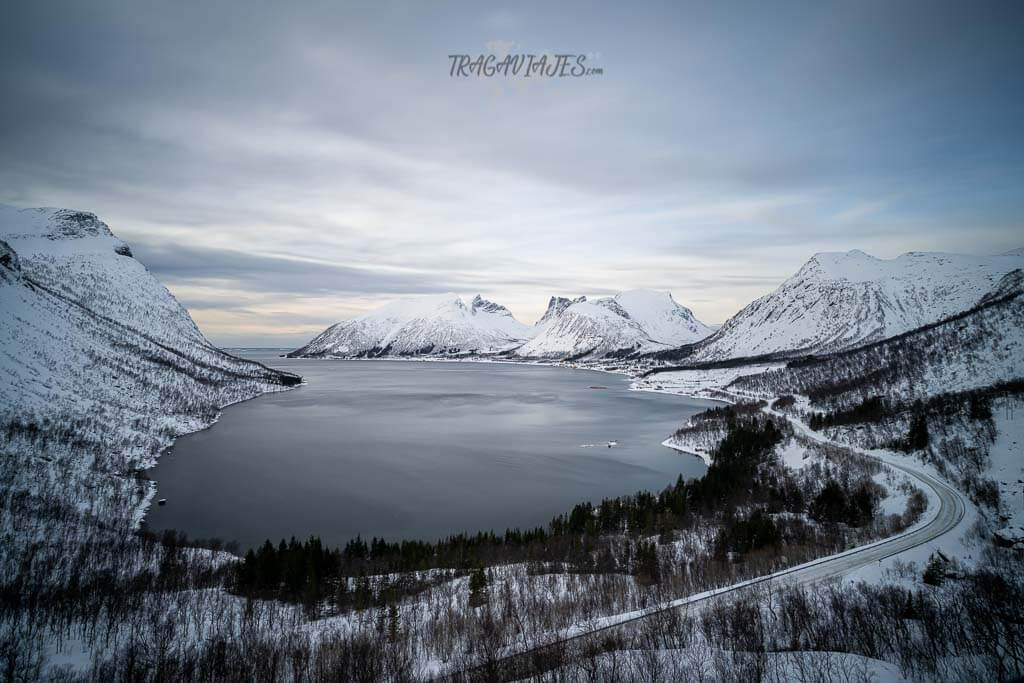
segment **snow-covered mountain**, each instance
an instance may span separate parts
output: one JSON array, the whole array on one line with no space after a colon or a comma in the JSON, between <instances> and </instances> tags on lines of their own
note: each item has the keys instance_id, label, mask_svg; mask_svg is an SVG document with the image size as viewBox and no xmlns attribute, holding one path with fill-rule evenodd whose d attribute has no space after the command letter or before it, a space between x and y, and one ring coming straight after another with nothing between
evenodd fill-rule
<instances>
[{"instance_id":1,"label":"snow-covered mountain","mask_svg":"<svg viewBox=\"0 0 1024 683\"><path fill-rule=\"evenodd\" d=\"M1024 265L1024 249L993 256L976 256L941 253L910 252L889 260L876 258L858 250L842 253L818 253L794 275L773 292L754 301L726 322L715 334L696 346L686 361L710 361L788 352L821 352L839 350L897 335L967 309L993 288L1003 275Z\"/></svg>"},{"instance_id":2,"label":"snow-covered mountain","mask_svg":"<svg viewBox=\"0 0 1024 683\"><path fill-rule=\"evenodd\" d=\"M209 426L223 406L295 383L300 379L227 354L210 345L175 298L131 254L131 250L92 213L54 209L18 209L0 206L0 454L0 479L6 495L30 490L42 509L69 509L76 519L84 515L111 526L137 519L148 491L130 472L151 466L159 452L181 434ZM0 533L0 546L8 543Z\"/></svg>"},{"instance_id":3,"label":"snow-covered mountain","mask_svg":"<svg viewBox=\"0 0 1024 683\"><path fill-rule=\"evenodd\" d=\"M534 324L538 327L542 326L561 315L568 307L574 304L586 301L586 297L582 296L572 299L566 297L552 296L549 301L548 307L542 317Z\"/></svg>"},{"instance_id":4,"label":"snow-covered mountain","mask_svg":"<svg viewBox=\"0 0 1024 683\"><path fill-rule=\"evenodd\" d=\"M517 321L507 308L476 295L468 304L457 294L444 294L394 302L360 317L331 326L303 347L290 353L290 357L345 357L407 355L447 355L473 352L482 353L495 353L519 346L534 334L533 328Z\"/></svg>"},{"instance_id":5,"label":"snow-covered mountain","mask_svg":"<svg viewBox=\"0 0 1024 683\"><path fill-rule=\"evenodd\" d=\"M588 301L583 297L571 301L562 297L552 298L547 311L538 323L539 333L515 352L517 356L532 358L597 358L614 352L658 350L695 342L711 334L711 330L695 318L690 310L678 304L669 293L646 290L633 290L620 293L614 297Z\"/></svg>"},{"instance_id":6,"label":"snow-covered mountain","mask_svg":"<svg viewBox=\"0 0 1024 683\"><path fill-rule=\"evenodd\" d=\"M975 305L953 315L896 336L848 350L824 354L763 373L741 375L730 384L730 388L765 397L787 394L812 395L819 405L834 409L845 409L858 404L865 398L879 396L908 403L950 392L963 392L989 387L1024 376L1024 271L1018 269L1007 273Z\"/></svg>"},{"instance_id":7,"label":"snow-covered mountain","mask_svg":"<svg viewBox=\"0 0 1024 683\"><path fill-rule=\"evenodd\" d=\"M632 290L623 292L614 297L614 302L626 312L630 318L638 323L655 343L673 346L694 342L707 337L712 333L712 329L696 319L691 310L677 303L669 292L646 290Z\"/></svg>"}]
</instances>

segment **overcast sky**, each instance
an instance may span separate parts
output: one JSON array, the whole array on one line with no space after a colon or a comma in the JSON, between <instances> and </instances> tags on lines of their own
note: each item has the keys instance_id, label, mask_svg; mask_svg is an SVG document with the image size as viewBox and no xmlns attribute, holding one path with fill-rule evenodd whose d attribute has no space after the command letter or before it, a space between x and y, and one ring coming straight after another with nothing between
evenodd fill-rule
<instances>
[{"instance_id":1,"label":"overcast sky","mask_svg":"<svg viewBox=\"0 0 1024 683\"><path fill-rule=\"evenodd\" d=\"M0 28L0 201L20 206L58 206L96 211L188 308L208 338L222 345L299 345L328 325L399 297L450 291L493 298L529 324L541 315L550 295L600 295L640 287L669 290L705 322L720 323L748 302L772 289L817 251L859 249L887 258L912 249L995 253L1024 245L1024 5L1018 2L664 3L492 3L34 2L6 3ZM603 75L556 79L451 78L449 53L499 54L513 52L583 54Z\"/></svg>"}]
</instances>

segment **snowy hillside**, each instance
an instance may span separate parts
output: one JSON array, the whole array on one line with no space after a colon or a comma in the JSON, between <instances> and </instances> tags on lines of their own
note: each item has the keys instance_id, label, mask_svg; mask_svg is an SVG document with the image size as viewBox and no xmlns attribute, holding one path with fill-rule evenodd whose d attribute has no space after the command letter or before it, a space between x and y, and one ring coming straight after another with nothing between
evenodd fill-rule
<instances>
[{"instance_id":1,"label":"snowy hillside","mask_svg":"<svg viewBox=\"0 0 1024 683\"><path fill-rule=\"evenodd\" d=\"M773 292L751 303L730 319L712 336L695 348L687 361L712 361L784 352L817 352L839 350L897 335L969 308L993 287L1003 275L1024 265L1024 249L993 256L976 256L936 253L911 252L889 260L879 259L857 250L844 253L821 253L814 256L794 275Z\"/></svg>"},{"instance_id":2,"label":"snowy hillside","mask_svg":"<svg viewBox=\"0 0 1024 683\"><path fill-rule=\"evenodd\" d=\"M917 452L948 480L957 484L979 508L996 543L1010 546L1024 541L1018 510L1020 493L1019 422L1013 419L1024 393L1024 270L1014 270L1002 277L976 305L962 312L898 336L848 350L791 361L787 368L738 377L727 388L731 392L764 398L792 395L790 408L832 439L862 447Z\"/></svg>"},{"instance_id":3,"label":"snowy hillside","mask_svg":"<svg viewBox=\"0 0 1024 683\"><path fill-rule=\"evenodd\" d=\"M174 297L131 255L131 251L94 214L54 209L19 209L0 207L0 444L5 488L9 491L32 490L42 506L69 507L109 523L129 520L139 513L146 491L124 474L151 465L158 453L178 435L210 425L221 407L295 382L299 379L228 355L209 344ZM118 512L101 512L116 503L125 507Z\"/></svg>"},{"instance_id":4,"label":"snowy hillside","mask_svg":"<svg viewBox=\"0 0 1024 683\"><path fill-rule=\"evenodd\" d=\"M537 336L515 351L520 357L561 359L585 356L597 357L620 350L637 350L652 343L647 333L634 321L624 317L617 311L597 303L582 301L571 305L555 318L548 321L539 331Z\"/></svg>"},{"instance_id":5,"label":"snowy hillside","mask_svg":"<svg viewBox=\"0 0 1024 683\"><path fill-rule=\"evenodd\" d=\"M563 298L552 298L548 310L538 324L539 331L536 337L515 351L518 356L534 358L596 358L613 352L658 350L695 342L710 334L711 330L695 318L690 310L678 304L669 293L646 290L635 290L620 293L614 297L588 301L582 297L571 302Z\"/></svg>"},{"instance_id":6,"label":"snowy hillside","mask_svg":"<svg viewBox=\"0 0 1024 683\"><path fill-rule=\"evenodd\" d=\"M737 378L729 387L733 389L766 397L784 394L804 394L831 408L849 408L874 395L906 402L930 398L944 393L972 391L1024 377L1024 277L1021 270L1015 270L1002 277L972 308L943 320L879 342L850 350L792 362L789 367Z\"/></svg>"},{"instance_id":7,"label":"snowy hillside","mask_svg":"<svg viewBox=\"0 0 1024 683\"><path fill-rule=\"evenodd\" d=\"M623 292L615 296L613 301L644 329L652 340L660 344L675 346L691 343L705 338L712 333L712 329L695 318L691 310L677 303L669 292L646 290L634 290Z\"/></svg>"},{"instance_id":8,"label":"snowy hillside","mask_svg":"<svg viewBox=\"0 0 1024 683\"><path fill-rule=\"evenodd\" d=\"M292 352L290 357L344 357L406 355L444 355L474 352L493 353L516 347L534 334L533 328L518 322L507 308L477 296L468 304L456 294L445 294L395 302L357 318L333 325L303 347Z\"/></svg>"}]
</instances>

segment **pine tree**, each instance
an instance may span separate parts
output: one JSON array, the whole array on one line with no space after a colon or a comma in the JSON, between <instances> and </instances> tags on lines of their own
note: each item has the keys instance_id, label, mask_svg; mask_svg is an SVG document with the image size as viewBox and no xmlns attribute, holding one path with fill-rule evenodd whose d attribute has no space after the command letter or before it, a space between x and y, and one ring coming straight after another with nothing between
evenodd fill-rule
<instances>
[{"instance_id":1,"label":"pine tree","mask_svg":"<svg viewBox=\"0 0 1024 683\"><path fill-rule=\"evenodd\" d=\"M982 420L992 418L992 413L990 401L987 397L978 395L971 395L969 403L969 409L970 419L975 420Z\"/></svg>"},{"instance_id":2,"label":"pine tree","mask_svg":"<svg viewBox=\"0 0 1024 683\"><path fill-rule=\"evenodd\" d=\"M929 443L929 437L927 419L926 415L922 412L916 412L912 418L908 438L908 449L912 451L917 450L922 450L928 447Z\"/></svg>"},{"instance_id":3,"label":"pine tree","mask_svg":"<svg viewBox=\"0 0 1024 683\"><path fill-rule=\"evenodd\" d=\"M640 583L646 585L656 584L660 582L660 566L657 553L657 546L652 542L650 543L642 541L637 544L636 554L635 573Z\"/></svg>"},{"instance_id":4,"label":"pine tree","mask_svg":"<svg viewBox=\"0 0 1024 683\"><path fill-rule=\"evenodd\" d=\"M477 606L487 601L487 591L488 579L484 569L481 567L476 569L471 573L469 582L470 594L470 606Z\"/></svg>"},{"instance_id":5,"label":"pine tree","mask_svg":"<svg viewBox=\"0 0 1024 683\"><path fill-rule=\"evenodd\" d=\"M944 567L941 559L932 554L923 576L924 583L935 586L941 585L944 579Z\"/></svg>"},{"instance_id":6,"label":"pine tree","mask_svg":"<svg viewBox=\"0 0 1024 683\"><path fill-rule=\"evenodd\" d=\"M827 523L839 523L847 520L848 503L845 491L834 479L829 479L821 491L812 502L809 508L809 516L816 521Z\"/></svg>"}]
</instances>

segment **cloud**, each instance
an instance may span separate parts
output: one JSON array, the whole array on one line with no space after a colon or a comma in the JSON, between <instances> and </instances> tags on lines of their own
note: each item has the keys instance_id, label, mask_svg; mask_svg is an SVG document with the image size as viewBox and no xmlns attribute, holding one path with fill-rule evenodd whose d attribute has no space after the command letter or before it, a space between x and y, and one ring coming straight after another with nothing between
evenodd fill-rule
<instances>
[{"instance_id":1,"label":"cloud","mask_svg":"<svg viewBox=\"0 0 1024 683\"><path fill-rule=\"evenodd\" d=\"M500 59L510 54L517 52L519 48L518 42L509 40L494 39L486 42L485 45L486 50Z\"/></svg>"},{"instance_id":2,"label":"cloud","mask_svg":"<svg viewBox=\"0 0 1024 683\"><path fill-rule=\"evenodd\" d=\"M359 268L287 257L257 254L234 250L132 242L136 257L161 279L173 283L227 283L233 288L256 292L277 292L299 296L333 294L345 295L375 293L422 293L451 291L450 283L432 282L417 274L389 272L369 266Z\"/></svg>"},{"instance_id":3,"label":"cloud","mask_svg":"<svg viewBox=\"0 0 1024 683\"><path fill-rule=\"evenodd\" d=\"M911 248L997 252L1019 246L1024 98L1012 87L1024 58L1013 4L978 11L953 2L827 4L777 3L740 12L709 3L656 2L640 13L626 5L566 4L498 10L468 4L218 3L184 6L107 0L61 4L44 1L12 5L0 27L0 200L19 205L59 205L96 211L197 314L201 327L216 338L284 334L353 314L391 298L450 290L491 295L528 321L540 315L551 293L608 293L641 286L672 290L702 318L719 321L776 285L816 251L858 248L887 257ZM531 50L599 54L603 76L520 82L449 78L447 54L481 50Z\"/></svg>"}]
</instances>

